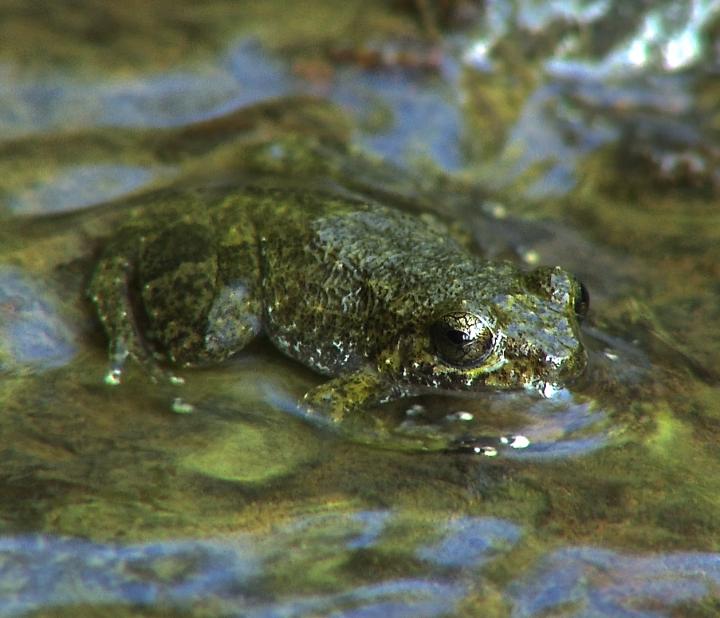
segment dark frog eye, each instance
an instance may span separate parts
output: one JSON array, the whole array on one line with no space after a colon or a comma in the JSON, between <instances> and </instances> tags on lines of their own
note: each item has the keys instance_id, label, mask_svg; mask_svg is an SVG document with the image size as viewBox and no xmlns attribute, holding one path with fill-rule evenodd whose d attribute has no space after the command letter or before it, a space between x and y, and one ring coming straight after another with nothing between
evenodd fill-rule
<instances>
[{"instance_id":1,"label":"dark frog eye","mask_svg":"<svg viewBox=\"0 0 720 618\"><path fill-rule=\"evenodd\" d=\"M493 348L495 336L493 330L487 320L472 313L460 312L445 314L430 326L430 335L435 352L443 361L451 365L462 367L467 367L479 364L489 355Z\"/></svg>"},{"instance_id":2,"label":"dark frog eye","mask_svg":"<svg viewBox=\"0 0 720 618\"><path fill-rule=\"evenodd\" d=\"M585 317L589 309L590 299L589 293L585 285L580 281L576 279L577 287L573 308L576 315L580 319Z\"/></svg>"}]
</instances>

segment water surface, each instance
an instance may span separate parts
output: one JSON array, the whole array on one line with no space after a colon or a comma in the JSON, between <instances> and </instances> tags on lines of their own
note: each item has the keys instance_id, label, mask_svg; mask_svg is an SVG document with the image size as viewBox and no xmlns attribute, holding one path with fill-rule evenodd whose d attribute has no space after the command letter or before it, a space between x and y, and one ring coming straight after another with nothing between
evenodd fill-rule
<instances>
[{"instance_id":1,"label":"water surface","mask_svg":"<svg viewBox=\"0 0 720 618\"><path fill-rule=\"evenodd\" d=\"M713 616L720 612L720 280L719 5L711 0L652 2L458 2L424 15L413 2L207 3L60 2L43 5L9 0L0 11L0 68L0 452L0 616L355 616ZM196 183L261 172L302 179L328 178L366 192L441 212L469 231L489 256L561 265L579 274L590 290L593 305L583 335L593 356L584 381L546 401L523 394L467 398L431 397L398 403L384 411L406 423L437 423L449 431L463 431L461 412L470 412L473 431L492 436L523 434L531 441L527 449L504 449L495 457L380 449L355 443L293 415L294 401L321 379L261 343L223 367L184 372L193 414L172 413L167 389L149 383L136 371L120 389L104 386L105 343L83 294L91 250L76 220L56 217L168 183ZM310 163L296 153L316 152Z\"/></svg>"}]
</instances>

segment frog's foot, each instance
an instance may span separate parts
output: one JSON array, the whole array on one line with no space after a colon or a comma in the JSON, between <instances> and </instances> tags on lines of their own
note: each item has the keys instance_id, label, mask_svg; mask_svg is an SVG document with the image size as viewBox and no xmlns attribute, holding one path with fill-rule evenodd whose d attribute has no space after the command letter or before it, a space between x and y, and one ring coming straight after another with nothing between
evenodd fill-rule
<instances>
[{"instance_id":1,"label":"frog's foot","mask_svg":"<svg viewBox=\"0 0 720 618\"><path fill-rule=\"evenodd\" d=\"M392 390L383 376L374 369L367 367L335 378L310 390L303 398L302 407L309 417L313 417L339 425L346 417L355 412L372 405L392 398Z\"/></svg>"},{"instance_id":2,"label":"frog's foot","mask_svg":"<svg viewBox=\"0 0 720 618\"><path fill-rule=\"evenodd\" d=\"M117 385L121 383L125 365L129 357L138 363L152 380L160 383L181 384L183 380L160 367L154 358L139 329L129 294L130 265L128 260L120 255L100 261L89 286L89 293L110 341L109 348L109 367L103 381L109 385Z\"/></svg>"},{"instance_id":3,"label":"frog's foot","mask_svg":"<svg viewBox=\"0 0 720 618\"><path fill-rule=\"evenodd\" d=\"M134 345L128 346L124 340L116 339L110 344L109 357L109 367L104 377L105 384L115 386L121 383L125 365L128 358L132 358L136 363L140 365L148 377L155 383L167 383L173 385L179 385L184 384L184 379L158 365L152 357L142 346Z\"/></svg>"},{"instance_id":4,"label":"frog's foot","mask_svg":"<svg viewBox=\"0 0 720 618\"><path fill-rule=\"evenodd\" d=\"M154 383L167 383L177 385L184 383L184 379L159 366L143 344L137 333L131 331L130 333L118 334L111 340L109 348L109 367L103 380L107 385L114 386L121 384L126 363L129 357L138 364Z\"/></svg>"},{"instance_id":5,"label":"frog's foot","mask_svg":"<svg viewBox=\"0 0 720 618\"><path fill-rule=\"evenodd\" d=\"M305 394L302 401L301 407L308 417L326 421L335 424L340 423L348 410L343 402L339 399L335 397L334 393L323 385L313 389Z\"/></svg>"}]
</instances>

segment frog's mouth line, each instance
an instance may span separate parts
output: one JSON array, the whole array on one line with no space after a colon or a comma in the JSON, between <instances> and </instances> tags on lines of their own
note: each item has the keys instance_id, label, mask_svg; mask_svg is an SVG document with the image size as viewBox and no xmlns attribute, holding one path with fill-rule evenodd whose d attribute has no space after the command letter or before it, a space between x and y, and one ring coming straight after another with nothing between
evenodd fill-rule
<instances>
[{"instance_id":1,"label":"frog's mouth line","mask_svg":"<svg viewBox=\"0 0 720 618\"><path fill-rule=\"evenodd\" d=\"M420 388L464 393L473 392L502 392L523 391L536 392L545 398L553 396L557 391L564 390L586 371L588 363L587 354L573 354L569 348L567 356L544 357L541 368L524 367L528 371L522 371L513 379L504 379L502 373L505 366L512 365L513 359L502 354L496 355L492 363L481 364L476 367L456 367L445 362L436 355L432 355L432 367L426 376L427 381ZM562 375L569 372L567 379Z\"/></svg>"}]
</instances>

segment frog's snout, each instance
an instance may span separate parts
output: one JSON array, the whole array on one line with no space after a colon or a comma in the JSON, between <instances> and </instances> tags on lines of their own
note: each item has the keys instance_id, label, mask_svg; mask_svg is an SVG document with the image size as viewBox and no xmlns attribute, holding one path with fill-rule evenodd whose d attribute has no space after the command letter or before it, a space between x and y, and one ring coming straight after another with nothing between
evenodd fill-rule
<instances>
[{"instance_id":1,"label":"frog's snout","mask_svg":"<svg viewBox=\"0 0 720 618\"><path fill-rule=\"evenodd\" d=\"M567 353L552 363L556 368L557 376L559 382L564 384L572 381L582 375L586 369L588 362L588 356L584 346L580 341L577 341L575 346L567 351Z\"/></svg>"}]
</instances>

